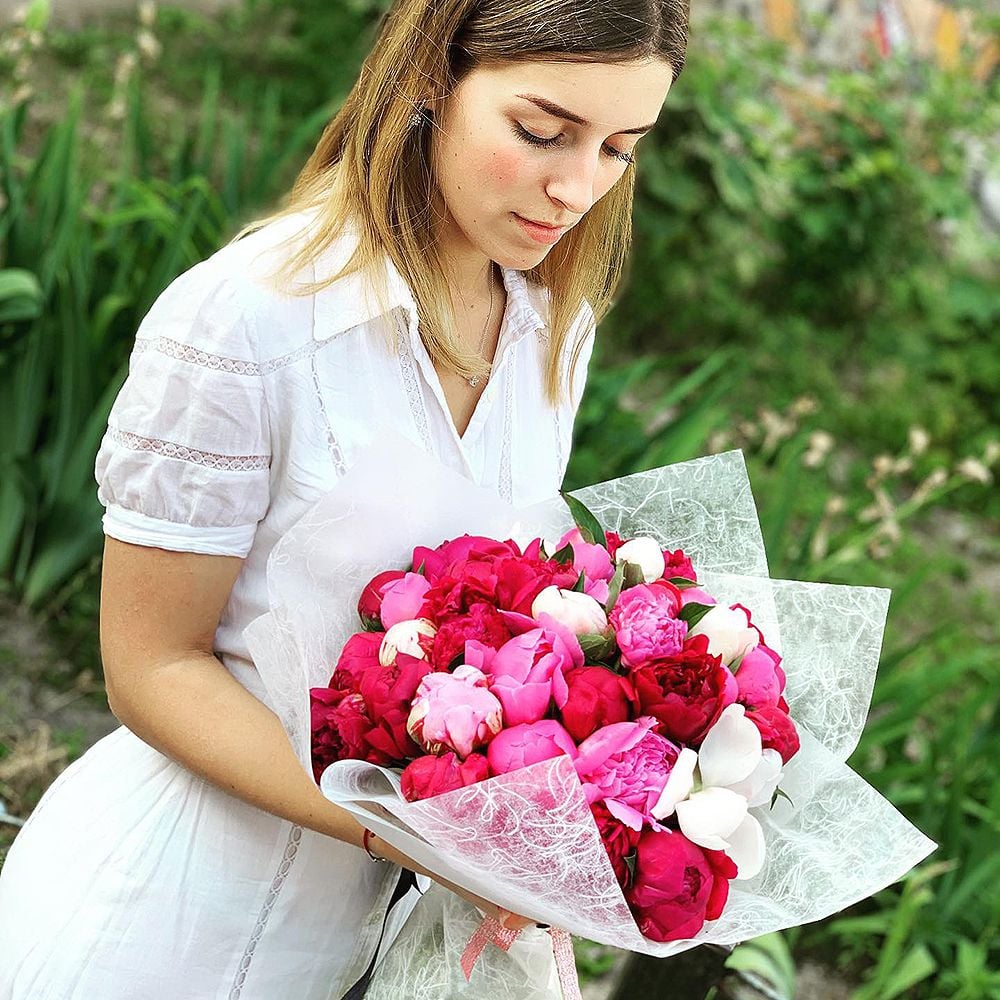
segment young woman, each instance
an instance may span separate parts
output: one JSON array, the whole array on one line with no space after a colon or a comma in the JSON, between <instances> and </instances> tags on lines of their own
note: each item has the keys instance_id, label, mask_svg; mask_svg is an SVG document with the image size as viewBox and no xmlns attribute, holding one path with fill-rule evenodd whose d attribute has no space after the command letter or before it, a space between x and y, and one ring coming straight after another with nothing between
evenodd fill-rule
<instances>
[{"instance_id":1,"label":"young woman","mask_svg":"<svg viewBox=\"0 0 1000 1000\"><path fill-rule=\"evenodd\" d=\"M243 628L266 609L265 562L277 540L389 425L436 458L519 505L552 495L561 485L597 322L608 309L628 253L637 143L653 124L685 58L687 0L396 0L345 104L325 131L283 209L173 280L138 330L129 376L113 408L95 468L105 513L101 638L109 702L121 725L56 779L18 836L0 876L0 1000L326 1000L360 996L402 869L421 870L324 798L293 752L242 639Z\"/></svg>"}]
</instances>

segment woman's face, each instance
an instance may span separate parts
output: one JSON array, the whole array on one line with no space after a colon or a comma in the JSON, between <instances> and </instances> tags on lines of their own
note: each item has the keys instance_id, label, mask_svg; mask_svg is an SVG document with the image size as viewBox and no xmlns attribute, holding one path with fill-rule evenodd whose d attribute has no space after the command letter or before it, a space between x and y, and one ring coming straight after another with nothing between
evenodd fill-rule
<instances>
[{"instance_id":1,"label":"woman's face","mask_svg":"<svg viewBox=\"0 0 1000 1000\"><path fill-rule=\"evenodd\" d=\"M643 128L655 122L671 84L670 64L658 60L617 64L591 63L519 63L473 70L434 112L432 163L444 210L439 232L443 247L460 273L477 274L489 259L521 271L538 265L558 239L559 232L541 241L518 222L518 218L563 227L573 227L625 173ZM581 121L569 121L558 108Z\"/></svg>"}]
</instances>

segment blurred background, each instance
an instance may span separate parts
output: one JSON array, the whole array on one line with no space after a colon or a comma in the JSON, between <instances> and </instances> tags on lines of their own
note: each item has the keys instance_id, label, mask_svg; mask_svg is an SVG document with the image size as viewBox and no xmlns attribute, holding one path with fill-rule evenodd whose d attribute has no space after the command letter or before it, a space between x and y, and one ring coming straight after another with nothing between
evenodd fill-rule
<instances>
[{"instance_id":1,"label":"blurred background","mask_svg":"<svg viewBox=\"0 0 1000 1000\"><path fill-rule=\"evenodd\" d=\"M1000 15L983 0L701 0L695 3L688 62L639 158L633 258L617 304L600 327L566 489L717 451L741 447L747 459L773 576L893 588L888 627L868 729L850 764L941 847L902 882L834 918L742 945L685 993L659 969L639 968L614 950L578 942L578 963L587 998L657 996L735 998L856 1000L1000 998L1000 815L997 630L1000 571L996 475L1000 453L1000 100ZM117 723L106 709L97 641L101 527L92 463L140 320L169 280L211 252L284 193L355 78L387 0L200 0L158 4L128 0L0 0L0 859L49 781Z\"/></svg>"}]
</instances>

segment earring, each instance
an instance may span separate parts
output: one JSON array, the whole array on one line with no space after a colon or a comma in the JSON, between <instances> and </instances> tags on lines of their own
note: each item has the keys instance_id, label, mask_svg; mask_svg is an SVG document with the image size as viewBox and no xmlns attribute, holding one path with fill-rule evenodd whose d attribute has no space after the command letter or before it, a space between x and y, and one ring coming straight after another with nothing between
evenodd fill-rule
<instances>
[{"instance_id":1,"label":"earring","mask_svg":"<svg viewBox=\"0 0 1000 1000\"><path fill-rule=\"evenodd\" d=\"M412 130L420 127L427 123L430 118L430 114L425 105L422 103L417 105L408 122L408 128Z\"/></svg>"}]
</instances>

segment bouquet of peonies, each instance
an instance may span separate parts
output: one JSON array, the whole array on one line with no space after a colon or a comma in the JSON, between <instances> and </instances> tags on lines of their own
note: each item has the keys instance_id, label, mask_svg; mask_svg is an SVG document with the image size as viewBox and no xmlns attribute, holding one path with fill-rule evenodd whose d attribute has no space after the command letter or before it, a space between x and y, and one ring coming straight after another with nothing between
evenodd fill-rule
<instances>
[{"instance_id":1,"label":"bouquet of peonies","mask_svg":"<svg viewBox=\"0 0 1000 1000\"><path fill-rule=\"evenodd\" d=\"M800 748L784 697L785 674L746 607L727 607L698 586L696 571L682 550L665 550L650 536L626 540L602 529L585 505L572 501L580 523L548 547L537 537L522 551L517 542L464 535L433 548L415 547L409 569L380 571L364 588L357 608L364 628L347 641L327 687L311 689L313 765L316 781L333 761L355 759L401 770L401 792L409 802L428 799L565 754L572 760L619 885L643 935L657 942L690 938L725 906L730 879L756 876L764 862L765 844L760 824L749 809L771 803L785 765Z\"/></svg>"},{"instance_id":2,"label":"bouquet of peonies","mask_svg":"<svg viewBox=\"0 0 1000 1000\"><path fill-rule=\"evenodd\" d=\"M436 886L427 892L375 973L367 997L552 999L561 992L540 973L539 948L555 943L564 994L572 991L565 931L622 948L664 957L705 942L727 945L829 915L891 884L935 847L847 765L867 716L888 603L887 590L770 579L743 456L737 451L656 469L516 508L387 432L277 544L268 563L269 608L244 634L272 706L325 795L429 872L552 928L552 940L533 928L487 949L477 910ZM406 494L385 488L387 467ZM468 959L481 954L470 984Z\"/></svg>"}]
</instances>

